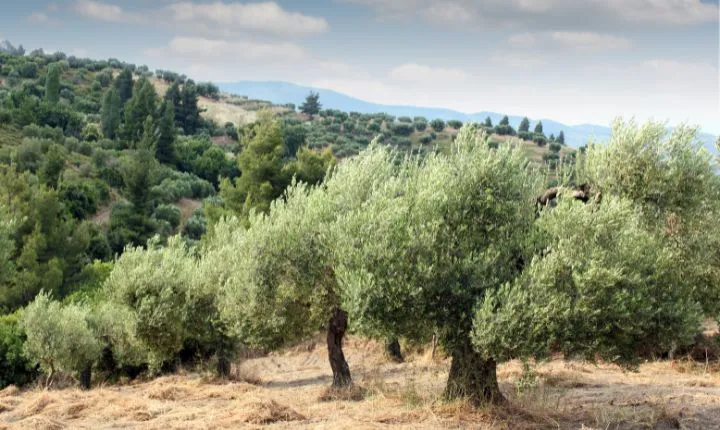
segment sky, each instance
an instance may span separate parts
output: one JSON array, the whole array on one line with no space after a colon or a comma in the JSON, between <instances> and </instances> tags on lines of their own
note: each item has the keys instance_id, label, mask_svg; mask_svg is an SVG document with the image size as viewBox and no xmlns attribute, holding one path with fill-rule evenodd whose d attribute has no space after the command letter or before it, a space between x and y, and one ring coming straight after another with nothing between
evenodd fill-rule
<instances>
[{"instance_id":1,"label":"sky","mask_svg":"<svg viewBox=\"0 0 720 430\"><path fill-rule=\"evenodd\" d=\"M279 0L274 2L170 0L26 0L0 5L0 37L31 50L37 48L90 58L111 58L184 73L197 81L277 80L335 90L370 102L449 108L466 112L491 111L534 118L548 118L570 124L589 123L607 125L618 116L667 121L671 126L683 122L700 126L706 132L720 135L719 21L718 0Z\"/></svg>"}]
</instances>

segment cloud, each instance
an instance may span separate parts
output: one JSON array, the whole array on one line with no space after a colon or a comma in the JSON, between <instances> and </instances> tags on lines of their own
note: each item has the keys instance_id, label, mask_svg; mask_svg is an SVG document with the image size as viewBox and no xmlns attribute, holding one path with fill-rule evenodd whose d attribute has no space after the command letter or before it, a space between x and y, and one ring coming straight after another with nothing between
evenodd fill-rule
<instances>
[{"instance_id":1,"label":"cloud","mask_svg":"<svg viewBox=\"0 0 720 430\"><path fill-rule=\"evenodd\" d=\"M197 3L186 1L174 2L164 6L132 13L127 11L118 5L90 0L76 0L74 7L75 12L87 18L109 22L143 23L156 25L161 24L174 28L181 26L185 32L193 32L204 36L233 35L252 33L260 33L279 36L296 36L328 32L329 25L324 18L305 15L300 13L287 11L274 2L243 3L239 2L226 3L222 2L204 3Z\"/></svg>"},{"instance_id":2,"label":"cloud","mask_svg":"<svg viewBox=\"0 0 720 430\"><path fill-rule=\"evenodd\" d=\"M508 39L509 44L514 47L528 47L533 46L537 42L537 38L534 34L527 32L521 33L511 35Z\"/></svg>"},{"instance_id":3,"label":"cloud","mask_svg":"<svg viewBox=\"0 0 720 430\"><path fill-rule=\"evenodd\" d=\"M292 43L262 43L251 41L230 41L218 39L211 39L192 37L175 37L170 42L168 46L163 48L152 48L145 51L148 56L161 58L169 56L177 58L188 58L196 61L201 60L215 62L219 64L243 61L262 63L273 63L291 60L298 60L304 58L306 54L302 48Z\"/></svg>"},{"instance_id":4,"label":"cloud","mask_svg":"<svg viewBox=\"0 0 720 430\"><path fill-rule=\"evenodd\" d=\"M370 7L381 17L388 18L419 16L430 22L465 27L481 27L492 26L530 28L548 30L569 29L578 30L618 28L632 28L637 25L677 26L716 22L718 15L718 5L700 0L453 0L442 2L431 0L342 0L342 1Z\"/></svg>"},{"instance_id":5,"label":"cloud","mask_svg":"<svg viewBox=\"0 0 720 430\"><path fill-rule=\"evenodd\" d=\"M45 24L49 22L50 18L46 13L42 12L33 12L28 16L27 20L32 23L41 24Z\"/></svg>"},{"instance_id":6,"label":"cloud","mask_svg":"<svg viewBox=\"0 0 720 430\"><path fill-rule=\"evenodd\" d=\"M432 83L444 83L450 81L455 82L465 80L468 76L464 71L454 68L439 68L410 63L393 68L390 72L391 79L403 82Z\"/></svg>"},{"instance_id":7,"label":"cloud","mask_svg":"<svg viewBox=\"0 0 720 430\"><path fill-rule=\"evenodd\" d=\"M327 21L323 18L314 17L295 12L288 12L274 2L252 3L225 3L221 2L197 4L190 2L181 2L168 5L169 20L182 25L188 24L209 29L237 31L262 32L281 35L294 35L313 34L326 32L329 28Z\"/></svg>"},{"instance_id":8,"label":"cloud","mask_svg":"<svg viewBox=\"0 0 720 430\"><path fill-rule=\"evenodd\" d=\"M557 31L550 34L551 39L561 45L575 50L584 51L613 50L628 49L632 44L628 39L611 35L588 32Z\"/></svg>"},{"instance_id":9,"label":"cloud","mask_svg":"<svg viewBox=\"0 0 720 430\"><path fill-rule=\"evenodd\" d=\"M141 16L125 12L120 6L89 0L77 0L74 4L73 8L76 13L87 18L101 21L118 23L125 22L137 22L142 21Z\"/></svg>"}]
</instances>

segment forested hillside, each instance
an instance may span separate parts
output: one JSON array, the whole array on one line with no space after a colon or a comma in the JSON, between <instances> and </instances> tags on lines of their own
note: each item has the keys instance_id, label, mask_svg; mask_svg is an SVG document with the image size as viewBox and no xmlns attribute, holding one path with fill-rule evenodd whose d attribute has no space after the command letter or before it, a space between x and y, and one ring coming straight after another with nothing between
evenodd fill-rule
<instances>
[{"instance_id":1,"label":"forested hillside","mask_svg":"<svg viewBox=\"0 0 720 430\"><path fill-rule=\"evenodd\" d=\"M333 395L354 389L353 375L342 347L348 331L397 345L398 337L414 345L435 342L451 361L443 398L467 400L471 406L506 402L497 380L497 364L513 359L546 358L555 354L614 363L631 369L643 360L689 350L699 337L703 320L720 312L719 187L715 160L701 146L696 128L681 126L670 133L662 123L616 122L608 145L590 145L575 152L564 145L564 133L546 137L542 124L523 119L516 130L507 119L475 123L326 110L317 94L309 93L302 106L280 105L221 94L212 83L198 83L176 73L108 60L97 61L38 51L27 54L7 43L0 54L0 305L0 385L22 384L39 379L50 386L59 374L76 376L86 389L95 381L169 373L181 366L213 367L219 376L228 377L234 360L243 353L272 351L326 333Z\"/></svg>"}]
</instances>

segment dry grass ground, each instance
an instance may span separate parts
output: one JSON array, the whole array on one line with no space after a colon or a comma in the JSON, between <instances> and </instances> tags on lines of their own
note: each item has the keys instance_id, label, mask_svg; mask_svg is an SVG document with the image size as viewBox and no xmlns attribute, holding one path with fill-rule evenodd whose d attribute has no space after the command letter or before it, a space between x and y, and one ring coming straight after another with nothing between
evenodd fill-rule
<instances>
[{"instance_id":1,"label":"dry grass ground","mask_svg":"<svg viewBox=\"0 0 720 430\"><path fill-rule=\"evenodd\" d=\"M327 391L331 379L324 346L319 337L317 343L311 342L265 357L246 360L234 369L233 381L219 381L202 372L182 373L153 380L114 385L97 384L93 390L86 392L73 388L51 390L33 389L21 391L11 386L0 392L0 428L27 429L94 429L111 428L172 429L258 428L262 427L324 429L389 428L424 429L447 428L510 429L670 429L674 428L703 429L720 428L720 375L717 368L687 361L645 363L637 373L627 373L615 366L557 360L536 366L538 385L518 394L516 382L523 372L519 362L511 362L500 366L499 376L504 393L511 399L510 406L475 410L462 402L444 403L440 397L448 369L447 359L431 360L424 351L412 353L405 364L388 363L382 355L382 345L370 340L351 337L347 343L347 356L357 384L362 388L340 396Z\"/></svg>"}]
</instances>

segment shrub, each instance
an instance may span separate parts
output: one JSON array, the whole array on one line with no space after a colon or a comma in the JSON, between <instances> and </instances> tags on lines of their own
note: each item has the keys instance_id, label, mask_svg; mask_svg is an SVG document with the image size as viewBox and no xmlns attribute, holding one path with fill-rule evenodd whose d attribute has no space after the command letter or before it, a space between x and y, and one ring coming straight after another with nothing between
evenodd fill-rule
<instances>
[{"instance_id":1,"label":"shrub","mask_svg":"<svg viewBox=\"0 0 720 430\"><path fill-rule=\"evenodd\" d=\"M392 129L393 133L397 135L406 137L411 135L413 133L414 129L414 128L411 124L407 123L399 122L401 123L397 123L393 124Z\"/></svg>"},{"instance_id":2,"label":"shrub","mask_svg":"<svg viewBox=\"0 0 720 430\"><path fill-rule=\"evenodd\" d=\"M433 137L431 135L427 134L426 134L422 136L421 136L419 140L421 144L425 144L424 145L431 143L433 141Z\"/></svg>"},{"instance_id":3,"label":"shrub","mask_svg":"<svg viewBox=\"0 0 720 430\"><path fill-rule=\"evenodd\" d=\"M187 221L183 229L182 235L192 240L200 240L202 236L207 230L207 222L205 218L204 214L202 210L196 210L192 215Z\"/></svg>"},{"instance_id":4,"label":"shrub","mask_svg":"<svg viewBox=\"0 0 720 430\"><path fill-rule=\"evenodd\" d=\"M447 124L448 126L456 130L458 130L463 126L463 122L458 120L451 120L447 122Z\"/></svg>"},{"instance_id":5,"label":"shrub","mask_svg":"<svg viewBox=\"0 0 720 430\"><path fill-rule=\"evenodd\" d=\"M550 151L555 153L559 153L562 147L559 143L550 143L549 147L548 147Z\"/></svg>"},{"instance_id":6,"label":"shrub","mask_svg":"<svg viewBox=\"0 0 720 430\"><path fill-rule=\"evenodd\" d=\"M440 119L436 119L432 121L431 121L430 125L432 129L436 132L442 132L445 128L446 125L444 121Z\"/></svg>"},{"instance_id":7,"label":"shrub","mask_svg":"<svg viewBox=\"0 0 720 430\"><path fill-rule=\"evenodd\" d=\"M180 209L173 205L166 204L162 204L157 207L154 212L153 217L158 220L162 220L168 222L173 229L177 228L180 223L181 218L181 214Z\"/></svg>"},{"instance_id":8,"label":"shrub","mask_svg":"<svg viewBox=\"0 0 720 430\"><path fill-rule=\"evenodd\" d=\"M422 121L420 122L416 122L414 123L416 131L425 131L427 128L427 122Z\"/></svg>"},{"instance_id":9,"label":"shrub","mask_svg":"<svg viewBox=\"0 0 720 430\"><path fill-rule=\"evenodd\" d=\"M37 373L37 367L28 360L23 351L26 335L19 323L20 313L16 312L12 314L0 316L0 387L4 388L9 385L22 386L32 381L35 377Z\"/></svg>"},{"instance_id":10,"label":"shrub","mask_svg":"<svg viewBox=\"0 0 720 430\"><path fill-rule=\"evenodd\" d=\"M412 123L413 121L410 117L404 116L400 116L402 117L398 117L398 121L402 123Z\"/></svg>"}]
</instances>

